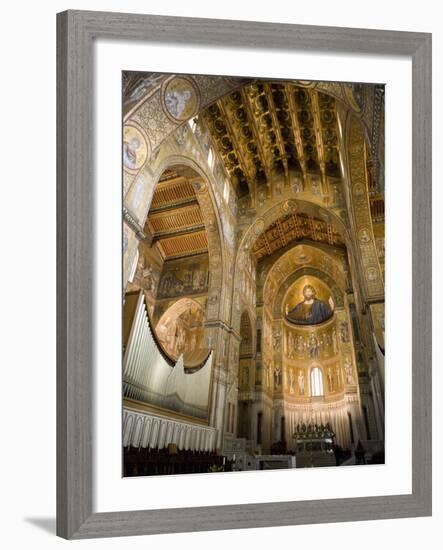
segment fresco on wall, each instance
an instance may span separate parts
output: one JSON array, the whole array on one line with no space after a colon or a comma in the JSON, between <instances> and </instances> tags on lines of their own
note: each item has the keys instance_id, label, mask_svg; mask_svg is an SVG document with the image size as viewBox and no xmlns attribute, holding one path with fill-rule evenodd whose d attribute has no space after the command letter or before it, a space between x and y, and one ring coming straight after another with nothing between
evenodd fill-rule
<instances>
[{"instance_id":1,"label":"fresco on wall","mask_svg":"<svg viewBox=\"0 0 443 550\"><path fill-rule=\"evenodd\" d=\"M204 317L204 312L200 304L193 300L182 299L170 306L161 317L156 325L155 330L158 340L169 357L175 361L183 354L185 367L198 365L208 354L208 348L205 346L203 325Z\"/></svg>"},{"instance_id":2,"label":"fresco on wall","mask_svg":"<svg viewBox=\"0 0 443 550\"><path fill-rule=\"evenodd\" d=\"M206 293L208 290L208 255L198 261L194 260L183 261L178 264L173 264L164 266L159 285L157 299L171 298L171 297Z\"/></svg>"}]
</instances>

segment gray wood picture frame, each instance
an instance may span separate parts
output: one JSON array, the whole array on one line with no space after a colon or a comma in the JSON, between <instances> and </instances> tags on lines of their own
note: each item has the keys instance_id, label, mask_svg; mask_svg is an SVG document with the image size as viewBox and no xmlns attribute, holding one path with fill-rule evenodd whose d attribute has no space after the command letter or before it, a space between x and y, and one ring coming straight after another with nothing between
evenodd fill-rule
<instances>
[{"instance_id":1,"label":"gray wood picture frame","mask_svg":"<svg viewBox=\"0 0 443 550\"><path fill-rule=\"evenodd\" d=\"M100 12L68 11L57 15L57 326L57 535L69 539L273 526L422 516L431 515L431 165L431 34L420 33L158 16ZM93 43L96 38L218 45L227 43L239 47L409 56L412 60L413 99L412 106L413 128L413 253L412 414L412 494L406 495L319 500L104 513L93 513L92 455L94 443L92 435L93 384L93 310L94 236L93 224L94 200L93 177Z\"/></svg>"}]
</instances>

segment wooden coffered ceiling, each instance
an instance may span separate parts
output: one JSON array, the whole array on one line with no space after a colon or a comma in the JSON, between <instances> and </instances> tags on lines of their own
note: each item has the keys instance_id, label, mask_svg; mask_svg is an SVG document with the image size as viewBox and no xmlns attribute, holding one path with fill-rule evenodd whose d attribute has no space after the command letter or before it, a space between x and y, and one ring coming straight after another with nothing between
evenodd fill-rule
<instances>
[{"instance_id":1,"label":"wooden coffered ceiling","mask_svg":"<svg viewBox=\"0 0 443 550\"><path fill-rule=\"evenodd\" d=\"M306 239L331 245L341 247L345 246L343 239L333 225L317 218L303 213L288 213L270 225L258 238L253 247L252 251L258 261L270 255L294 241Z\"/></svg>"},{"instance_id":2,"label":"wooden coffered ceiling","mask_svg":"<svg viewBox=\"0 0 443 550\"><path fill-rule=\"evenodd\" d=\"M207 235L201 211L191 182L186 177L168 169L163 175L154 193L145 229L153 245L156 245L161 255L165 260L199 254L207 252L208 248Z\"/></svg>"},{"instance_id":3,"label":"wooden coffered ceiling","mask_svg":"<svg viewBox=\"0 0 443 550\"><path fill-rule=\"evenodd\" d=\"M209 128L215 148L223 163L239 198L252 194L259 186L268 186L275 176L281 175L288 179L291 172L298 173L304 182L308 174L322 175L322 180L325 184L328 177L341 177L337 130L336 102L334 98L317 90L305 88L289 83L265 81L257 81L229 94L207 108L203 114L203 119Z\"/></svg>"}]
</instances>

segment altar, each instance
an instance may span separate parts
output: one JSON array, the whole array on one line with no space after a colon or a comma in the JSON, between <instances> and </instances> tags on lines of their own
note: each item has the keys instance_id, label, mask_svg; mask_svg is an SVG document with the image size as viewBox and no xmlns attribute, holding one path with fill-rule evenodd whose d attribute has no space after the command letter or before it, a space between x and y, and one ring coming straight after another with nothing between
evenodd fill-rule
<instances>
[{"instance_id":1,"label":"altar","mask_svg":"<svg viewBox=\"0 0 443 550\"><path fill-rule=\"evenodd\" d=\"M306 425L306 424L297 425L296 430L293 436L296 444L296 462L297 468L325 466L336 466L334 450L334 441L335 435L328 422L326 425L310 424Z\"/></svg>"}]
</instances>

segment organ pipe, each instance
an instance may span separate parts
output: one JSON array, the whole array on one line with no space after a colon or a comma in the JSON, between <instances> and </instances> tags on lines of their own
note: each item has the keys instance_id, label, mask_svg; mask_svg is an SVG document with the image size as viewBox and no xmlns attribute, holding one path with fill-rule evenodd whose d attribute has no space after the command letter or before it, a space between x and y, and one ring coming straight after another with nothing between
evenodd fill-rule
<instances>
[{"instance_id":1,"label":"organ pipe","mask_svg":"<svg viewBox=\"0 0 443 550\"><path fill-rule=\"evenodd\" d=\"M128 341L123 360L123 396L199 418L207 418L208 412L208 403L213 355L211 351L202 367L189 373L185 370L183 355L180 356L175 365L171 366L167 361L158 347L150 325L147 308L142 290L139 294Z\"/></svg>"}]
</instances>

